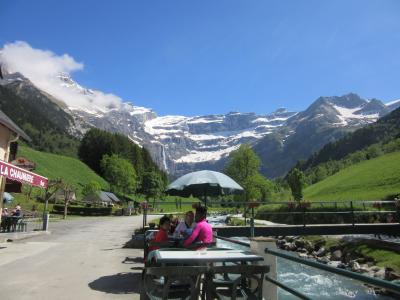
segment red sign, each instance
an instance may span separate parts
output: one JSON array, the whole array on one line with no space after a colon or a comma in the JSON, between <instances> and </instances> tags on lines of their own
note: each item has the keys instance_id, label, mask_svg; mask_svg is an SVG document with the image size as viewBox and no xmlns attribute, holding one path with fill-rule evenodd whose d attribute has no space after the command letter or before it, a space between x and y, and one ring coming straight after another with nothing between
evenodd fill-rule
<instances>
[{"instance_id":1,"label":"red sign","mask_svg":"<svg viewBox=\"0 0 400 300\"><path fill-rule=\"evenodd\" d=\"M5 177L11 180L13 180L28 184L34 186L40 187L43 188L47 188L48 184L48 179L44 177L15 166L4 161L0 160L0 175Z\"/></svg>"},{"instance_id":2,"label":"red sign","mask_svg":"<svg viewBox=\"0 0 400 300\"><path fill-rule=\"evenodd\" d=\"M253 201L252 202L248 202L248 207L251 208L255 208L261 205L260 204L260 203Z\"/></svg>"}]
</instances>

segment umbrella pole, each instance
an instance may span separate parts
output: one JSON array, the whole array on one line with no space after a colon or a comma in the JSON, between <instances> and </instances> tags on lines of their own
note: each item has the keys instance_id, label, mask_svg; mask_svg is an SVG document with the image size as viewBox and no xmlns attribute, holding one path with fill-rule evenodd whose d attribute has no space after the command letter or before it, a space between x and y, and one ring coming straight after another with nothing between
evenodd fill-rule
<instances>
[{"instance_id":1,"label":"umbrella pole","mask_svg":"<svg viewBox=\"0 0 400 300\"><path fill-rule=\"evenodd\" d=\"M204 192L204 197L205 207L207 207L207 187L205 187Z\"/></svg>"}]
</instances>

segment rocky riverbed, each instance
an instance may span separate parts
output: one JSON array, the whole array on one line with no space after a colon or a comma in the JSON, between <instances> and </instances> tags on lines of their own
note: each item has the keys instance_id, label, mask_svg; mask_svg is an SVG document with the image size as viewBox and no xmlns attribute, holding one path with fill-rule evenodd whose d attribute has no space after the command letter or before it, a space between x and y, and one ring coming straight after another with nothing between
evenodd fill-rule
<instances>
[{"instance_id":1,"label":"rocky riverbed","mask_svg":"<svg viewBox=\"0 0 400 300\"><path fill-rule=\"evenodd\" d=\"M318 238L308 239L302 237L290 236L285 237L278 237L276 244L278 248L288 251L293 251L298 253L299 257L313 259L319 262L335 267L346 269L369 276L394 282L400 284L400 273L389 267L383 267L377 266L373 258L362 255L351 250L353 248L348 246L353 242L343 238L331 239L333 238L327 239L323 237ZM374 288L375 293L390 295L388 291L378 288ZM385 248L390 246L386 245L381 245Z\"/></svg>"}]
</instances>

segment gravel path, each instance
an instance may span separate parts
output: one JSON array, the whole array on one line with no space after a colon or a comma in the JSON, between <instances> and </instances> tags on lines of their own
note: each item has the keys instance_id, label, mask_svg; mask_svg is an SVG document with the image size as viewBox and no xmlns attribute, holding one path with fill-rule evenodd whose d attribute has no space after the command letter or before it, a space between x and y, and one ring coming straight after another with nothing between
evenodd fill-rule
<instances>
[{"instance_id":1,"label":"gravel path","mask_svg":"<svg viewBox=\"0 0 400 300\"><path fill-rule=\"evenodd\" d=\"M1 300L16 299L135 299L139 299L143 250L123 249L122 245L130 239L134 229L140 227L142 220L141 215L132 217L110 217L84 218L55 222L50 224L51 234L39 236L11 243L0 243L0 268L1 272L0 289L0 296Z\"/></svg>"}]
</instances>

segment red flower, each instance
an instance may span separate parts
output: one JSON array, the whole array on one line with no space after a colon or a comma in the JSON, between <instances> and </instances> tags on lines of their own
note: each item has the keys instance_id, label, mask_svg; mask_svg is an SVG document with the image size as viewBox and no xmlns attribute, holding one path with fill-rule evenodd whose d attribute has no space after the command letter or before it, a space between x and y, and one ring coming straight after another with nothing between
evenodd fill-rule
<instances>
[{"instance_id":1,"label":"red flower","mask_svg":"<svg viewBox=\"0 0 400 300\"><path fill-rule=\"evenodd\" d=\"M305 202L300 202L299 205L300 208L308 208L312 205L311 204L310 202L303 201Z\"/></svg>"}]
</instances>

